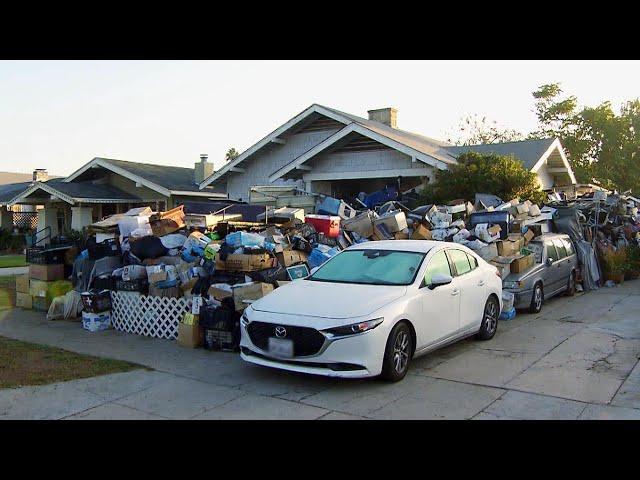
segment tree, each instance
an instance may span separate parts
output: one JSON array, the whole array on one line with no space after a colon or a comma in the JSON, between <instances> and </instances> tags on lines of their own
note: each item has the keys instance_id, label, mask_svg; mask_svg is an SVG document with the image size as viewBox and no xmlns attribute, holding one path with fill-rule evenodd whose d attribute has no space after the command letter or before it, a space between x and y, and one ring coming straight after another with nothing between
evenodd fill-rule
<instances>
[{"instance_id":1,"label":"tree","mask_svg":"<svg viewBox=\"0 0 640 480\"><path fill-rule=\"evenodd\" d=\"M520 161L511 156L502 156L494 154L480 154L473 151L459 155L457 164L450 166L448 170L437 171L436 180L433 184L427 186L421 200L425 203L442 203L460 198L473 201L476 193L490 193L498 196L506 201L516 197L538 203L542 202L546 196L540 189L536 174L526 169Z\"/></svg>"},{"instance_id":2,"label":"tree","mask_svg":"<svg viewBox=\"0 0 640 480\"><path fill-rule=\"evenodd\" d=\"M232 160L239 156L239 154L236 150L236 149L232 147L227 152L225 156L225 161L227 161L227 162Z\"/></svg>"},{"instance_id":3,"label":"tree","mask_svg":"<svg viewBox=\"0 0 640 480\"><path fill-rule=\"evenodd\" d=\"M604 102L595 107L579 107L575 96L564 97L558 82L542 86L532 94L536 100L535 110L539 124L538 130L530 134L530 138L540 138L559 137L564 147L569 161L579 182L589 183L595 180L608 188L624 191L630 189L636 193L640 193L640 100L628 101L621 106L619 114L614 111L610 102Z\"/></svg>"},{"instance_id":4,"label":"tree","mask_svg":"<svg viewBox=\"0 0 640 480\"><path fill-rule=\"evenodd\" d=\"M503 128L499 127L496 121L489 120L486 116L468 115L460 120L458 127L455 130L459 132L455 137L448 138L448 142L457 145L465 145L486 144L515 141L524 139L524 135L513 129Z\"/></svg>"}]
</instances>

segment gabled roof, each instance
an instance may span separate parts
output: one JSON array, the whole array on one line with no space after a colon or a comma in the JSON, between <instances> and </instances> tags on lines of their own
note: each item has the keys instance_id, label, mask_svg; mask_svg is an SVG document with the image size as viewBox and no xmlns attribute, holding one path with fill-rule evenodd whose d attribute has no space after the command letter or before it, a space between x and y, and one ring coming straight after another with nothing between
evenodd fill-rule
<instances>
[{"instance_id":1,"label":"gabled roof","mask_svg":"<svg viewBox=\"0 0 640 480\"><path fill-rule=\"evenodd\" d=\"M540 159L550 148L556 139L552 138L544 139L528 140L489 144L484 144L465 146L447 146L443 148L450 154L455 157L459 156L460 154L472 151L483 154L512 155L519 159L528 170L532 170L536 165Z\"/></svg>"},{"instance_id":2,"label":"gabled roof","mask_svg":"<svg viewBox=\"0 0 640 480\"><path fill-rule=\"evenodd\" d=\"M100 167L110 170L145 186L166 196L174 194L220 197L226 197L224 189L211 187L203 190L194 182L194 168L189 168L143 163L114 159L96 157L72 174L64 179L64 183L70 183L92 167Z\"/></svg>"},{"instance_id":3,"label":"gabled roof","mask_svg":"<svg viewBox=\"0 0 640 480\"><path fill-rule=\"evenodd\" d=\"M16 196L27 189L33 182L21 182L19 183L15 183L3 185L0 186L0 206L4 206Z\"/></svg>"},{"instance_id":4,"label":"gabled roof","mask_svg":"<svg viewBox=\"0 0 640 480\"><path fill-rule=\"evenodd\" d=\"M145 201L151 201L151 199L145 199L108 184L100 184L88 181L69 183L65 183L63 178L44 182L31 182L27 184L22 184L21 188L16 190L11 198L5 201L3 200L5 204L12 205L20 202L37 191L41 190L51 195L53 195L70 204L75 204L76 202L89 203L138 202Z\"/></svg>"},{"instance_id":5,"label":"gabled roof","mask_svg":"<svg viewBox=\"0 0 640 480\"><path fill-rule=\"evenodd\" d=\"M318 113L337 121L354 131L377 141L381 141L394 148L402 148L404 152L424 162L443 168L442 164L454 164L455 160L442 148L448 144L415 133L393 128L382 123L373 121L318 104L313 104L265 137L224 166L201 183L201 189L219 179L227 173L235 171L242 173L241 163L255 153L272 142L277 142L278 137L314 113ZM272 174L270 178L282 176L287 169L287 165ZM344 137L345 133L342 129L336 132L334 140ZM306 158L301 162L299 157L291 161L289 165L297 165L305 162ZM334 142L323 142L327 148Z\"/></svg>"}]
</instances>

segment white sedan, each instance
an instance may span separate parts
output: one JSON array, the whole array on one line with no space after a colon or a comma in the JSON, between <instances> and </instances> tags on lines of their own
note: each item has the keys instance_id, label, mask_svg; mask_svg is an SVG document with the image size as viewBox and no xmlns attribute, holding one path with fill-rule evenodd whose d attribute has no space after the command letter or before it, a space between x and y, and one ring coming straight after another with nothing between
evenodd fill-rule
<instances>
[{"instance_id":1,"label":"white sedan","mask_svg":"<svg viewBox=\"0 0 640 480\"><path fill-rule=\"evenodd\" d=\"M246 361L269 367L321 375L352 378L379 376L391 381L401 380L407 374L410 359L471 335L483 340L491 339L495 335L502 304L502 282L496 268L490 265L468 248L454 243L413 240L367 242L351 246L326 262L306 278L293 281L250 305L241 318L241 357Z\"/></svg>"}]
</instances>

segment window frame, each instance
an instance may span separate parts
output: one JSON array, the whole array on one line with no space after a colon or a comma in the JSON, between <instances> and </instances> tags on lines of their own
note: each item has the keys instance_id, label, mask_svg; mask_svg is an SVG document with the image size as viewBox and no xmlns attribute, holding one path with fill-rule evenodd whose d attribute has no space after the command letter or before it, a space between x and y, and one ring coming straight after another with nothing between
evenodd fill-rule
<instances>
[{"instance_id":1,"label":"window frame","mask_svg":"<svg viewBox=\"0 0 640 480\"><path fill-rule=\"evenodd\" d=\"M473 268L471 268L471 264L469 261L468 256L466 252L460 249L456 248L446 248L445 251L449 260L450 267L455 273L452 277L460 277L464 275L473 271ZM459 273L457 267L450 254L451 251L456 251L460 252L466 256L470 269L463 273Z\"/></svg>"},{"instance_id":2,"label":"window frame","mask_svg":"<svg viewBox=\"0 0 640 480\"><path fill-rule=\"evenodd\" d=\"M552 239L559 257L558 260L562 260L568 257L565 244L564 243L561 238L555 238L553 239ZM560 250L559 244L562 248L562 250ZM562 255L562 252L564 252L564 255Z\"/></svg>"},{"instance_id":3,"label":"window frame","mask_svg":"<svg viewBox=\"0 0 640 480\"><path fill-rule=\"evenodd\" d=\"M453 279L455 276L453 270L453 266L447 254L447 249L443 248L433 253L430 258L426 261L426 265L420 286L429 287L431 284L426 283L426 275L433 260L435 256L441 253L445 254L445 258L449 267L449 274Z\"/></svg>"},{"instance_id":4,"label":"window frame","mask_svg":"<svg viewBox=\"0 0 640 480\"><path fill-rule=\"evenodd\" d=\"M575 249L573 243L570 239L566 238L561 238L561 240L565 246L565 250L567 251L567 257L571 256L576 254Z\"/></svg>"}]
</instances>

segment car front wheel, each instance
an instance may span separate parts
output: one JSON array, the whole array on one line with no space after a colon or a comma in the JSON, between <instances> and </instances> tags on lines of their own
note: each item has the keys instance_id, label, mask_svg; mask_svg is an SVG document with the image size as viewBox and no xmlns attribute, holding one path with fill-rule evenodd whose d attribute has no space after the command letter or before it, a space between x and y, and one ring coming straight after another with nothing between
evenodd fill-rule
<instances>
[{"instance_id":1,"label":"car front wheel","mask_svg":"<svg viewBox=\"0 0 640 480\"><path fill-rule=\"evenodd\" d=\"M542 286L540 283L537 283L534 288L531 301L530 308L530 313L539 313L541 310L544 297Z\"/></svg>"},{"instance_id":2,"label":"car front wheel","mask_svg":"<svg viewBox=\"0 0 640 480\"><path fill-rule=\"evenodd\" d=\"M409 326L404 322L399 322L392 330L387 340L382 369L381 377L387 381L396 382L403 379L408 371L409 365L413 351L413 342Z\"/></svg>"},{"instance_id":3,"label":"car front wheel","mask_svg":"<svg viewBox=\"0 0 640 480\"><path fill-rule=\"evenodd\" d=\"M476 337L481 340L489 340L494 337L497 329L498 318L500 314L499 309L499 301L492 295L487 301L485 305L481 327Z\"/></svg>"}]
</instances>

